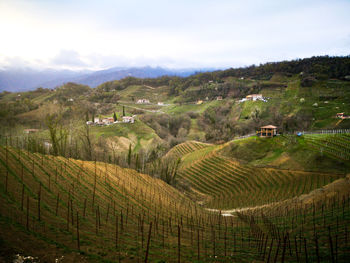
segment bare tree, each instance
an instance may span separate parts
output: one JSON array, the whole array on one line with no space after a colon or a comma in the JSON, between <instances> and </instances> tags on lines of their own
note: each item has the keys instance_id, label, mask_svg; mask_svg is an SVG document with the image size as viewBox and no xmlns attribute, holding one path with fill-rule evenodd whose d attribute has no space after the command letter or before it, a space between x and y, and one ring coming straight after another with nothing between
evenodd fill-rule
<instances>
[{"instance_id":1,"label":"bare tree","mask_svg":"<svg viewBox=\"0 0 350 263\"><path fill-rule=\"evenodd\" d=\"M89 125L87 125L85 124L83 129L80 132L80 138L82 142L82 147L84 150L86 157L87 160L92 160L93 158L93 141Z\"/></svg>"},{"instance_id":2,"label":"bare tree","mask_svg":"<svg viewBox=\"0 0 350 263\"><path fill-rule=\"evenodd\" d=\"M61 116L56 114L47 114L46 119L45 117L45 122L49 130L51 142L52 144L53 154L56 155L65 155L67 143L68 131L63 125Z\"/></svg>"}]
</instances>

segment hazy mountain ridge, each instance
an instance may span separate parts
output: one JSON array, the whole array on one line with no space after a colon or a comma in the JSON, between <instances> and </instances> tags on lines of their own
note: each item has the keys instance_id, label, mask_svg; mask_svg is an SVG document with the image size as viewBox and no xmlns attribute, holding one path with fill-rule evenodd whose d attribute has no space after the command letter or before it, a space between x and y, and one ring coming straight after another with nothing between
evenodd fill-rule
<instances>
[{"instance_id":1,"label":"hazy mountain ridge","mask_svg":"<svg viewBox=\"0 0 350 263\"><path fill-rule=\"evenodd\" d=\"M126 68L119 67L96 71L83 71L61 70L42 70L42 71L30 69L5 69L0 71L0 91L19 91L32 90L39 87L48 88L54 88L68 82L75 82L95 87L105 82L113 80L118 80L130 76L141 78L155 78L166 75L186 77L200 71L199 69L167 69L159 67L155 67L155 68L147 66L148 67L136 67ZM209 69L203 69L201 71L211 70Z\"/></svg>"},{"instance_id":2,"label":"hazy mountain ridge","mask_svg":"<svg viewBox=\"0 0 350 263\"><path fill-rule=\"evenodd\" d=\"M79 75L86 74L86 72L78 72L67 70L36 70L27 68L25 69L6 69L0 70L0 92L5 90L10 91L24 91L34 89L41 86L46 87L42 85L42 83L49 82L54 83L64 82L76 77Z\"/></svg>"}]
</instances>

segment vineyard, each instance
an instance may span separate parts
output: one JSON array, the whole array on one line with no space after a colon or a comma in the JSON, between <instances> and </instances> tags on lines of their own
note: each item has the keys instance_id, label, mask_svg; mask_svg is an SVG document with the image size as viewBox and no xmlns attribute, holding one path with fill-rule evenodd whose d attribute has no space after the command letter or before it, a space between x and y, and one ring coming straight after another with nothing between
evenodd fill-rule
<instances>
[{"instance_id":1,"label":"vineyard","mask_svg":"<svg viewBox=\"0 0 350 263\"><path fill-rule=\"evenodd\" d=\"M206 196L203 205L198 204L174 188L160 180L117 165L34 153L8 146L0 146L0 243L11 247L17 253L30 254L51 262L62 257L68 261L89 262L250 262L254 261L269 262L346 262L350 254L350 239L348 229L350 218L349 178L344 175L248 167L218 154L223 145L196 145L192 142L175 150L184 153L179 172L180 178L189 182L192 188ZM265 205L269 206L236 212L231 216L221 214L220 209ZM336 185L340 183L345 187L330 191L320 190L321 197L316 198L307 194L325 185ZM310 196L303 199L295 199L299 196ZM205 208L217 208L211 212Z\"/></svg>"},{"instance_id":2,"label":"vineyard","mask_svg":"<svg viewBox=\"0 0 350 263\"><path fill-rule=\"evenodd\" d=\"M343 175L282 170L270 168L252 168L241 165L237 162L230 160L212 152L210 155L179 171L179 176L190 183L194 189L206 195L205 206L213 208L224 209L263 205L263 204L280 201L304 194L321 187L339 178L343 177Z\"/></svg>"},{"instance_id":3,"label":"vineyard","mask_svg":"<svg viewBox=\"0 0 350 263\"><path fill-rule=\"evenodd\" d=\"M211 145L209 144L203 143L195 141L188 141L177 145L170 150L166 155L165 157L170 158L178 159L187 154L207 147Z\"/></svg>"},{"instance_id":4,"label":"vineyard","mask_svg":"<svg viewBox=\"0 0 350 263\"><path fill-rule=\"evenodd\" d=\"M333 157L348 161L350 158L350 134L331 134L327 135L319 134L315 134L313 135L304 135L306 142L315 149L321 153Z\"/></svg>"},{"instance_id":5,"label":"vineyard","mask_svg":"<svg viewBox=\"0 0 350 263\"><path fill-rule=\"evenodd\" d=\"M91 258L111 260L122 259L136 260L137 257L145 257L147 238L152 222L153 226L152 235L163 232L163 240L155 239L149 247L149 259L160 257L163 251L153 248L160 246L165 250L172 249L172 240L177 231L180 221L189 223L189 219L196 214L198 218L203 218L207 215L192 202L177 191L160 180L141 174L129 169L123 169L117 166L103 163L85 162L76 160L31 153L9 147L0 147L1 175L1 224L9 222L27 234L35 234L36 238L69 250L73 248L89 254ZM168 253L167 261L176 256Z\"/></svg>"}]
</instances>

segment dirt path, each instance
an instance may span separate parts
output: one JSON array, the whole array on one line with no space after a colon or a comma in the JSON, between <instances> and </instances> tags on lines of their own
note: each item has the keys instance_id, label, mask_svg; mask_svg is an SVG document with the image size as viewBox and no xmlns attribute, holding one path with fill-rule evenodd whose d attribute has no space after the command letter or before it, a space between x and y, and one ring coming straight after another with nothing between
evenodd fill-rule
<instances>
[{"instance_id":1,"label":"dirt path","mask_svg":"<svg viewBox=\"0 0 350 263\"><path fill-rule=\"evenodd\" d=\"M214 209L206 208L207 211L209 211L217 213L221 213L222 216L236 216L232 213L239 212L243 212L245 211L259 209L267 207L277 204L281 202L274 202L272 203L266 204L258 206L251 207L247 207L232 209L226 210Z\"/></svg>"},{"instance_id":2,"label":"dirt path","mask_svg":"<svg viewBox=\"0 0 350 263\"><path fill-rule=\"evenodd\" d=\"M153 90L156 88L146 85L143 85L143 86Z\"/></svg>"}]
</instances>

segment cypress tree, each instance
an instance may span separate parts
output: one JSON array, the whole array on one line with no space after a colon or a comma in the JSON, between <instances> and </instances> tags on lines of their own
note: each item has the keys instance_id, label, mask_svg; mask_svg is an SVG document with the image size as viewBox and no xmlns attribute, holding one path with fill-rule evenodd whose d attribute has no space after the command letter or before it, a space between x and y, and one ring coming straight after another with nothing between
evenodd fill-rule
<instances>
[{"instance_id":1,"label":"cypress tree","mask_svg":"<svg viewBox=\"0 0 350 263\"><path fill-rule=\"evenodd\" d=\"M131 162L131 151L132 153L131 148L131 143L129 144L128 159L128 164L130 168Z\"/></svg>"},{"instance_id":2,"label":"cypress tree","mask_svg":"<svg viewBox=\"0 0 350 263\"><path fill-rule=\"evenodd\" d=\"M117 120L117 117L115 111L113 115L114 122L118 121Z\"/></svg>"}]
</instances>

